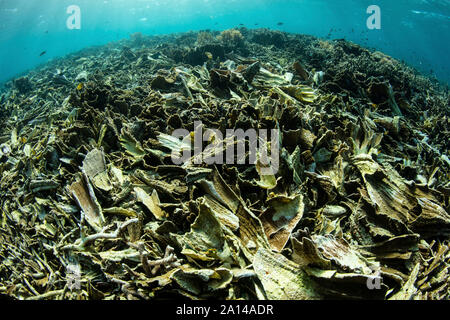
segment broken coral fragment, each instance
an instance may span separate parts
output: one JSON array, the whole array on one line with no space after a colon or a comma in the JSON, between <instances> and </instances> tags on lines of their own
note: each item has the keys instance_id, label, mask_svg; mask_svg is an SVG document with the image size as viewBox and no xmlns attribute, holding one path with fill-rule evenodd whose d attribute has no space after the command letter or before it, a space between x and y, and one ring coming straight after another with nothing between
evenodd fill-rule
<instances>
[{"instance_id":1,"label":"broken coral fragment","mask_svg":"<svg viewBox=\"0 0 450 320\"><path fill-rule=\"evenodd\" d=\"M134 157L135 159L139 159L143 157L145 154L145 152L141 145L129 132L124 129L123 128L121 134L120 139L120 143L127 153Z\"/></svg>"},{"instance_id":2,"label":"broken coral fragment","mask_svg":"<svg viewBox=\"0 0 450 320\"><path fill-rule=\"evenodd\" d=\"M181 268L172 274L170 278L174 280L182 289L196 295L200 295L203 293L209 293L224 289L230 284L233 279L233 273L229 270L225 268L207 269Z\"/></svg>"},{"instance_id":3,"label":"broken coral fragment","mask_svg":"<svg viewBox=\"0 0 450 320\"><path fill-rule=\"evenodd\" d=\"M104 224L105 220L103 216L102 209L96 197L92 187L86 175L84 173L82 179L80 179L71 184L68 188L69 193L74 197L82 211L87 222L98 232L99 232Z\"/></svg>"},{"instance_id":4,"label":"broken coral fragment","mask_svg":"<svg viewBox=\"0 0 450 320\"><path fill-rule=\"evenodd\" d=\"M205 203L201 203L198 216L191 226L191 231L183 235L175 235L183 249L181 253L195 260L204 261L211 261L220 260L226 262L232 262L232 254L220 222L209 207Z\"/></svg>"},{"instance_id":5,"label":"broken coral fragment","mask_svg":"<svg viewBox=\"0 0 450 320\"><path fill-rule=\"evenodd\" d=\"M269 300L316 300L322 298L317 291L316 283L295 263L289 260L282 255L263 248L260 248L255 255L253 262L253 267L264 288L265 294Z\"/></svg>"},{"instance_id":6,"label":"broken coral fragment","mask_svg":"<svg viewBox=\"0 0 450 320\"><path fill-rule=\"evenodd\" d=\"M271 246L271 248L277 251L281 251L288 241L292 231L296 226L302 217L305 209L304 198L302 195L298 194L290 197L280 195L272 197L267 201L268 207L261 215L260 219L264 228L264 231Z\"/></svg>"},{"instance_id":7,"label":"broken coral fragment","mask_svg":"<svg viewBox=\"0 0 450 320\"><path fill-rule=\"evenodd\" d=\"M158 194L156 190L153 190L151 195L150 195L141 188L139 187L135 187L134 190L136 197L136 199L144 204L150 211L153 214L155 218L159 220L163 220L167 217L167 213L165 213L162 209L160 205L160 202Z\"/></svg>"},{"instance_id":8,"label":"broken coral fragment","mask_svg":"<svg viewBox=\"0 0 450 320\"><path fill-rule=\"evenodd\" d=\"M94 149L88 153L85 158L83 162L83 169L86 174L89 178L94 186L105 191L110 191L112 188L112 186L107 173L106 168L105 157L103 151L96 149Z\"/></svg>"},{"instance_id":9,"label":"broken coral fragment","mask_svg":"<svg viewBox=\"0 0 450 320\"><path fill-rule=\"evenodd\" d=\"M443 234L449 234L450 230L450 214L443 208L438 203L437 199L429 192L425 192L418 190L413 186L408 185L392 167L383 168L370 157L366 155L358 155L353 161L363 177L367 189L368 195L377 213L397 221L403 223L409 227L415 232L425 235L440 233Z\"/></svg>"}]
</instances>

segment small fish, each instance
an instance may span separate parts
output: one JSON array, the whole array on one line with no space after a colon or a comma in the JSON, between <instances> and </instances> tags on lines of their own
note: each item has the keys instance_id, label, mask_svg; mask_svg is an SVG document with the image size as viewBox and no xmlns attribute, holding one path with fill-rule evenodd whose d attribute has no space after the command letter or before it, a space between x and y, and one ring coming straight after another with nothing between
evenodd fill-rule
<instances>
[{"instance_id":1,"label":"small fish","mask_svg":"<svg viewBox=\"0 0 450 320\"><path fill-rule=\"evenodd\" d=\"M48 30L47 31L46 29L45 34L48 34Z\"/></svg>"},{"instance_id":2,"label":"small fish","mask_svg":"<svg viewBox=\"0 0 450 320\"><path fill-rule=\"evenodd\" d=\"M83 83L79 83L77 87L77 89L78 91L82 89L83 89L84 86Z\"/></svg>"},{"instance_id":3,"label":"small fish","mask_svg":"<svg viewBox=\"0 0 450 320\"><path fill-rule=\"evenodd\" d=\"M256 26L257 26L260 24L258 23L253 24Z\"/></svg>"},{"instance_id":4,"label":"small fish","mask_svg":"<svg viewBox=\"0 0 450 320\"><path fill-rule=\"evenodd\" d=\"M213 56L212 53L208 52L205 52L206 57L211 60L212 58L213 60Z\"/></svg>"},{"instance_id":5,"label":"small fish","mask_svg":"<svg viewBox=\"0 0 450 320\"><path fill-rule=\"evenodd\" d=\"M282 22L278 22L277 25L280 26L284 25L284 23Z\"/></svg>"},{"instance_id":6,"label":"small fish","mask_svg":"<svg viewBox=\"0 0 450 320\"><path fill-rule=\"evenodd\" d=\"M46 54L48 52L44 51L42 52L41 52L39 56L41 57L42 56Z\"/></svg>"},{"instance_id":7,"label":"small fish","mask_svg":"<svg viewBox=\"0 0 450 320\"><path fill-rule=\"evenodd\" d=\"M244 24L242 23L240 23L239 26L244 26Z\"/></svg>"}]
</instances>

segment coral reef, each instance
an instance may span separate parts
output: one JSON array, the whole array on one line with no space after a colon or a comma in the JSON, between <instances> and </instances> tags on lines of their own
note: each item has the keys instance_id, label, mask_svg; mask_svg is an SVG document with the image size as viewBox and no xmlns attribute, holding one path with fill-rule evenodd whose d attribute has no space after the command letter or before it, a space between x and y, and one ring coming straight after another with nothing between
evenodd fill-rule
<instances>
[{"instance_id":1,"label":"coral reef","mask_svg":"<svg viewBox=\"0 0 450 320\"><path fill-rule=\"evenodd\" d=\"M0 296L21 299L336 299L449 299L450 182L449 93L444 86L394 59L343 40L327 41L309 36L265 30L238 29L157 36L133 35L130 39L88 49L52 61L3 86L0 93ZM235 154L233 164L196 163L194 156L182 164L175 164L171 155L192 150L197 121L223 134L228 129L273 129L279 132L279 171L265 175L263 162L249 163L249 152L245 152L243 165ZM203 142L202 158L222 149L218 134ZM171 136L174 129L186 129L184 137ZM372 290L367 284L377 284L378 290ZM249 151L250 137L243 142Z\"/></svg>"}]
</instances>

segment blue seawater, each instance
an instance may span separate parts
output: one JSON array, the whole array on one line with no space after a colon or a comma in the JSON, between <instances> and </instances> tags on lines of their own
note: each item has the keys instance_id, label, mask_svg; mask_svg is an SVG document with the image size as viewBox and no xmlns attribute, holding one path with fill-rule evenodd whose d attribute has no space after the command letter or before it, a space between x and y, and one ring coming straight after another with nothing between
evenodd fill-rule
<instances>
[{"instance_id":1,"label":"blue seawater","mask_svg":"<svg viewBox=\"0 0 450 320\"><path fill-rule=\"evenodd\" d=\"M382 51L446 83L450 83L450 0L328 0L188 0L0 0L0 83L12 78L54 58L94 45L99 45L129 37L130 33L139 32L150 35L202 30L222 30L243 25L248 28L269 28L294 33L308 34L329 39L347 39L366 47ZM369 29L366 22L371 15L366 9L373 4L380 8L381 18L380 29ZM80 8L80 29L69 29L66 24L71 15L66 9L73 4Z\"/></svg>"}]
</instances>

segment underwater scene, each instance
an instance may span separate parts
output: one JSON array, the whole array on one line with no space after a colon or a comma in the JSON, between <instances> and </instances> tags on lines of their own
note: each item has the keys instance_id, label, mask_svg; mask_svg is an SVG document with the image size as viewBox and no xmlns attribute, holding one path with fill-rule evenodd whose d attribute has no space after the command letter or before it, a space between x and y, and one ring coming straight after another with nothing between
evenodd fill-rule
<instances>
[{"instance_id":1,"label":"underwater scene","mask_svg":"<svg viewBox=\"0 0 450 320\"><path fill-rule=\"evenodd\" d=\"M0 300L161 300L176 301L335 300L450 300L450 242L450 0L278 0L0 0ZM207 315L215 310L186 308L176 313Z\"/></svg>"}]
</instances>

